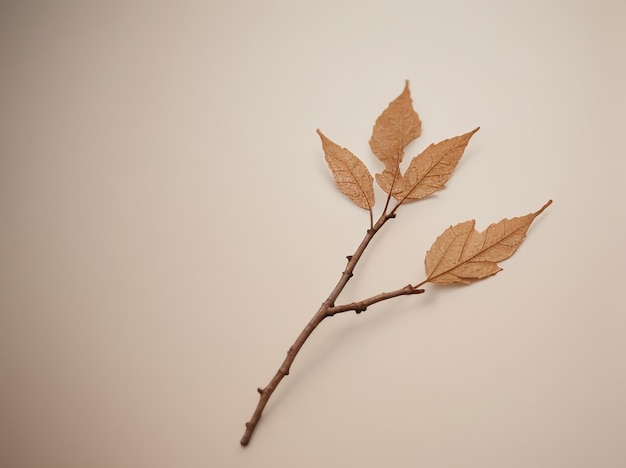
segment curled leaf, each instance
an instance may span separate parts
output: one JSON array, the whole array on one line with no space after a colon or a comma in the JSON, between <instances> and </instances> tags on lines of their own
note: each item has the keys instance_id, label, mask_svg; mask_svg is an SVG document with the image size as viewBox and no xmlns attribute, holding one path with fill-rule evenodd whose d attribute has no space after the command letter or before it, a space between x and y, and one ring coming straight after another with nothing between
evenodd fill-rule
<instances>
[{"instance_id":1,"label":"curled leaf","mask_svg":"<svg viewBox=\"0 0 626 468\"><path fill-rule=\"evenodd\" d=\"M521 217L506 219L491 225L484 231L480 233L474 229L475 221L471 220L450 227L439 236L426 255L425 266L427 277L427 282L443 285L458 283L466 284L495 274L502 269L496 263L510 257L522 243L531 224L537 216L543 212L553 201L549 200L540 210Z\"/></svg>"},{"instance_id":2,"label":"curled leaf","mask_svg":"<svg viewBox=\"0 0 626 468\"><path fill-rule=\"evenodd\" d=\"M413 108L408 81L406 81L404 90L397 98L393 100L377 119L374 126L372 136L369 143L374 154L384 163L387 170L393 171L403 159L403 148L412 141L421 135L421 120Z\"/></svg>"},{"instance_id":3,"label":"curled leaf","mask_svg":"<svg viewBox=\"0 0 626 468\"><path fill-rule=\"evenodd\" d=\"M443 188L458 164L470 139L479 129L479 127L467 133L430 145L420 154L413 159L404 175L396 174L394 183L394 173L386 169L383 173L376 174L376 179L380 187L387 193L393 188L392 196L399 201L421 199Z\"/></svg>"},{"instance_id":4,"label":"curled leaf","mask_svg":"<svg viewBox=\"0 0 626 468\"><path fill-rule=\"evenodd\" d=\"M347 149L340 146L330 140L319 130L316 130L321 139L326 161L333 175L337 188L359 206L371 212L375 202L373 186L373 178L367 168L362 161Z\"/></svg>"}]
</instances>

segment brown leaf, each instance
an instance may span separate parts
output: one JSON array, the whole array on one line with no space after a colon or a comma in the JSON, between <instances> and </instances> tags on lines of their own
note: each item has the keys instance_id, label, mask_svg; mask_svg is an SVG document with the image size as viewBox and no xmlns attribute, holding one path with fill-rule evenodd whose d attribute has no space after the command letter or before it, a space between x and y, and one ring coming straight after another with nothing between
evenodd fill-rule
<instances>
[{"instance_id":1,"label":"brown leaf","mask_svg":"<svg viewBox=\"0 0 626 468\"><path fill-rule=\"evenodd\" d=\"M552 203L551 199L539 211L523 216L510 219L504 219L495 224L491 224L486 230L480 233L474 229L475 220L466 221L450 227L439 236L426 255L425 266L427 277L427 282L443 285L458 283L467 284L475 280L487 277L495 274L502 269L496 263L511 256L523 241L532 222L540 214Z\"/></svg>"},{"instance_id":2,"label":"brown leaf","mask_svg":"<svg viewBox=\"0 0 626 468\"><path fill-rule=\"evenodd\" d=\"M393 172L386 169L381 173L376 174L375 177L378 184L387 194L393 189L392 195L398 200L402 199L403 188L405 184L401 173L398 167Z\"/></svg>"},{"instance_id":3,"label":"brown leaf","mask_svg":"<svg viewBox=\"0 0 626 468\"><path fill-rule=\"evenodd\" d=\"M326 137L320 130L316 130L322 140L322 145L327 163L332 172L336 185L341 192L347 196L357 205L371 212L375 202L373 186L373 178L364 164L361 160L348 150L339 146Z\"/></svg>"},{"instance_id":4,"label":"brown leaf","mask_svg":"<svg viewBox=\"0 0 626 468\"><path fill-rule=\"evenodd\" d=\"M393 171L403 159L403 148L421 134L421 123L418 114L413 110L408 81L406 81L404 90L396 99L392 101L375 122L371 139L369 143L374 154L384 163L387 170Z\"/></svg>"},{"instance_id":5,"label":"brown leaf","mask_svg":"<svg viewBox=\"0 0 626 468\"><path fill-rule=\"evenodd\" d=\"M413 158L404 176L396 175L396 180L392 185L394 173L386 169L382 174L376 174L376 179L381 188L388 193L393 184L393 195L398 201L421 199L443 188L460 160L470 139L480 129L477 128L468 133L430 145L419 155Z\"/></svg>"}]
</instances>

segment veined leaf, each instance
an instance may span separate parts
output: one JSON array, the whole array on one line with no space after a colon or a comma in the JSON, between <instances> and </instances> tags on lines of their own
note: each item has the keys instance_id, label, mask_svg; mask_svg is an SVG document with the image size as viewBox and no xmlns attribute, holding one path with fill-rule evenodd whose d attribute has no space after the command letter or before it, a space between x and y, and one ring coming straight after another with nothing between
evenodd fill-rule
<instances>
[{"instance_id":1,"label":"veined leaf","mask_svg":"<svg viewBox=\"0 0 626 468\"><path fill-rule=\"evenodd\" d=\"M523 241L532 222L540 214L552 203L551 199L539 210L525 216L502 220L498 223L492 224L484 231L480 233L474 229L475 221L471 220L450 227L439 236L426 255L425 266L427 277L427 282L443 285L458 283L467 284L473 281L493 275L502 270L496 263L510 257L518 248Z\"/></svg>"},{"instance_id":2,"label":"veined leaf","mask_svg":"<svg viewBox=\"0 0 626 468\"><path fill-rule=\"evenodd\" d=\"M367 168L361 160L348 150L339 146L326 137L320 130L316 130L321 139L326 161L333 175L337 188L359 206L371 212L375 202L373 186L373 178Z\"/></svg>"},{"instance_id":3,"label":"veined leaf","mask_svg":"<svg viewBox=\"0 0 626 468\"><path fill-rule=\"evenodd\" d=\"M477 128L468 133L430 145L419 155L413 158L407 170L403 176L396 176L396 180L393 184L393 196L399 201L421 199L443 188L458 164L470 139L480 129ZM380 174L376 174L376 180L383 190L388 193L392 184L394 174L389 169Z\"/></svg>"},{"instance_id":4,"label":"veined leaf","mask_svg":"<svg viewBox=\"0 0 626 468\"><path fill-rule=\"evenodd\" d=\"M382 173L375 174L375 177L378 184L383 190L384 192L389 193L393 189L392 195L398 200L402 199L402 195L404 184L404 180L399 168L396 168L393 172L389 170L385 169Z\"/></svg>"},{"instance_id":5,"label":"veined leaf","mask_svg":"<svg viewBox=\"0 0 626 468\"><path fill-rule=\"evenodd\" d=\"M403 160L403 148L412 141L421 135L421 120L413 108L408 81L406 81L404 90L397 98L393 100L377 119L374 126L372 136L369 143L374 154L385 164L385 168L393 172L395 168Z\"/></svg>"}]
</instances>

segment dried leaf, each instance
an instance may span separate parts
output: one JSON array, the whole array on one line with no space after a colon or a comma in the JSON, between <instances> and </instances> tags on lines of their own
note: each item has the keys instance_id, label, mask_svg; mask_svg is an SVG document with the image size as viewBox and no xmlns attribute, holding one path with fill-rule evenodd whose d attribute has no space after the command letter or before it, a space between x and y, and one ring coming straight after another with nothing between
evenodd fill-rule
<instances>
[{"instance_id":1,"label":"dried leaf","mask_svg":"<svg viewBox=\"0 0 626 468\"><path fill-rule=\"evenodd\" d=\"M322 140L322 145L327 163L332 172L336 185L341 192L347 196L357 205L371 212L375 202L373 186L373 178L367 168L361 160L348 150L339 146L326 137L320 130L316 130Z\"/></svg>"},{"instance_id":2,"label":"dried leaf","mask_svg":"<svg viewBox=\"0 0 626 468\"><path fill-rule=\"evenodd\" d=\"M421 123L418 114L413 110L408 81L406 81L404 90L396 99L392 101L375 122L371 139L369 143L374 154L384 163L387 170L393 171L403 159L403 148L412 141L421 135Z\"/></svg>"},{"instance_id":3,"label":"dried leaf","mask_svg":"<svg viewBox=\"0 0 626 468\"><path fill-rule=\"evenodd\" d=\"M419 155L412 160L404 176L396 175L395 183L393 183L394 173L388 170L376 175L376 179L380 187L388 194L393 185L393 195L398 201L421 199L443 188L460 160L470 139L480 129L477 128L468 133L430 145Z\"/></svg>"},{"instance_id":4,"label":"dried leaf","mask_svg":"<svg viewBox=\"0 0 626 468\"><path fill-rule=\"evenodd\" d=\"M523 241L532 222L540 214L552 203L551 199L539 211L523 216L510 219L504 219L495 224L491 224L486 230L480 233L474 229L475 220L467 221L448 228L435 242L426 255L425 266L427 277L427 282L443 285L458 283L467 284L475 280L487 277L495 274L502 269L496 263L511 256Z\"/></svg>"},{"instance_id":5,"label":"dried leaf","mask_svg":"<svg viewBox=\"0 0 626 468\"><path fill-rule=\"evenodd\" d=\"M399 168L393 171L391 171L386 169L381 173L375 175L378 184L387 194L393 189L392 196L398 200L402 200L403 187L406 186Z\"/></svg>"}]
</instances>

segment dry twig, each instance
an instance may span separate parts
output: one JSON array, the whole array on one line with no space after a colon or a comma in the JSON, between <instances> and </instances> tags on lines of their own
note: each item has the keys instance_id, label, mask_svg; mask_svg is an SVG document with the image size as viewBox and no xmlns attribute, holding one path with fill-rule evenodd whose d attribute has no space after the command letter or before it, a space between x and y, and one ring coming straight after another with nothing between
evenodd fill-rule
<instances>
[{"instance_id":1,"label":"dry twig","mask_svg":"<svg viewBox=\"0 0 626 468\"><path fill-rule=\"evenodd\" d=\"M359 314L373 304L400 296L420 294L425 291L420 287L427 283L442 285L458 283L466 284L495 274L501 270L497 263L511 256L523 241L533 220L551 204L551 199L538 211L521 217L503 220L489 226L482 234L474 229L475 222L471 220L450 227L440 235L425 256L426 279L415 285L410 284L390 292L384 292L357 302L335 305L336 301L350 279L356 266L370 242L386 223L395 217L399 207L408 202L421 199L443 188L458 164L468 143L478 129L427 147L422 153L412 159L406 171L402 173L400 166L405 146L421 135L421 120L413 108L407 81L403 91L376 120L370 142L372 151L384 165L383 171L375 175L378 185L387 194L385 206L378 220L374 223L373 209L375 202L373 178L364 163L347 149L335 144L318 130L327 163L332 172L337 188L358 206L369 211L370 226L356 251L347 258L348 262L337 284L289 349L285 359L268 385L258 389L259 401L240 442L244 446L248 444L270 398L283 378L288 375L292 364L306 340L325 318L341 313L353 311ZM396 199L395 205L389 210L391 199Z\"/></svg>"}]
</instances>

